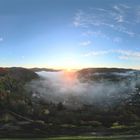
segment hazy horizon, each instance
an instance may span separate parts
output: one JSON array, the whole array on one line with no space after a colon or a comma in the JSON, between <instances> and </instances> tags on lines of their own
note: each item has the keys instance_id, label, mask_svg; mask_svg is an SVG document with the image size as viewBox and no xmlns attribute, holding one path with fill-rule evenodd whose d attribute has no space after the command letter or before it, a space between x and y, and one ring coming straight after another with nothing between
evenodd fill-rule
<instances>
[{"instance_id":1,"label":"hazy horizon","mask_svg":"<svg viewBox=\"0 0 140 140\"><path fill-rule=\"evenodd\" d=\"M64 71L68 71L68 72L80 70L85 69L94 69L98 68L96 69L100 68L105 69L103 68L111 69L115 68L116 69L129 69L136 70L140 70L140 68L133 68L129 67L131 68L127 67L88 67L74 68L65 68L61 67L63 68L59 67L54 68L56 67L31 67L17 66L0 66L0 68L21 68L32 69L36 68L41 69L48 69L52 70L50 69L54 70L58 70L62 71L60 70Z\"/></svg>"}]
</instances>

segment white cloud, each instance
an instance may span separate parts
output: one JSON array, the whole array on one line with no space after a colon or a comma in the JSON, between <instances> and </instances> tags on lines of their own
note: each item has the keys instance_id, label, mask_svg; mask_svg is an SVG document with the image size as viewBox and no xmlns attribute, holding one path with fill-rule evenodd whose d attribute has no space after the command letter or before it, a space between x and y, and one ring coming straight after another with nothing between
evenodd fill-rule
<instances>
[{"instance_id":1,"label":"white cloud","mask_svg":"<svg viewBox=\"0 0 140 140\"><path fill-rule=\"evenodd\" d=\"M119 56L119 59L125 60L129 60L129 57L125 56Z\"/></svg>"},{"instance_id":2,"label":"white cloud","mask_svg":"<svg viewBox=\"0 0 140 140\"><path fill-rule=\"evenodd\" d=\"M96 56L109 54L111 50L104 50L102 51L92 51L85 54L82 56Z\"/></svg>"},{"instance_id":3,"label":"white cloud","mask_svg":"<svg viewBox=\"0 0 140 140\"><path fill-rule=\"evenodd\" d=\"M101 56L99 55L103 56L102 55L112 54L110 53L118 54L118 58L120 59L129 60L140 60L140 51L125 50L117 49L119 50L108 50L94 51L89 52L83 55L83 56L87 57L92 56Z\"/></svg>"},{"instance_id":4,"label":"white cloud","mask_svg":"<svg viewBox=\"0 0 140 140\"><path fill-rule=\"evenodd\" d=\"M119 23L124 22L124 17L122 15L118 15L116 18L116 21L119 22Z\"/></svg>"},{"instance_id":5,"label":"white cloud","mask_svg":"<svg viewBox=\"0 0 140 140\"><path fill-rule=\"evenodd\" d=\"M95 37L98 38L102 38L107 40L111 40L111 38L106 34L99 30L95 31L89 30L85 31L82 33L82 36L87 36L85 37L90 36L91 36L95 38Z\"/></svg>"},{"instance_id":6,"label":"white cloud","mask_svg":"<svg viewBox=\"0 0 140 140\"><path fill-rule=\"evenodd\" d=\"M83 18L85 14L82 10L78 10L78 11L75 15L74 19L73 24L75 27L83 27L83 28L87 27L86 20Z\"/></svg>"},{"instance_id":7,"label":"white cloud","mask_svg":"<svg viewBox=\"0 0 140 140\"><path fill-rule=\"evenodd\" d=\"M131 9L131 7L126 4L119 4L120 6L126 9Z\"/></svg>"},{"instance_id":8,"label":"white cloud","mask_svg":"<svg viewBox=\"0 0 140 140\"><path fill-rule=\"evenodd\" d=\"M26 56L21 56L22 59L26 58L24 57Z\"/></svg>"},{"instance_id":9,"label":"white cloud","mask_svg":"<svg viewBox=\"0 0 140 140\"><path fill-rule=\"evenodd\" d=\"M96 8L91 8L86 11L84 10L78 10L78 11L75 15L74 19L73 24L75 27L85 28L92 29L92 27L96 28L96 30L100 29L103 27L110 29L108 30L113 30L113 31L128 35L130 37L139 36L140 32L139 34L136 30L133 30L132 24L134 27L136 23L137 25L139 20L140 23L140 8L137 7L139 6L131 7L126 4L119 4L117 5L113 5L110 9ZM133 16L133 18L130 18L130 16ZM104 34L106 34L105 31ZM110 36L112 36L111 34Z\"/></svg>"},{"instance_id":10,"label":"white cloud","mask_svg":"<svg viewBox=\"0 0 140 140\"><path fill-rule=\"evenodd\" d=\"M120 5L114 5L113 7L116 11L120 13L124 13L124 11Z\"/></svg>"},{"instance_id":11,"label":"white cloud","mask_svg":"<svg viewBox=\"0 0 140 140\"><path fill-rule=\"evenodd\" d=\"M113 40L113 42L118 43L122 42L122 38L118 37L115 37Z\"/></svg>"},{"instance_id":12,"label":"white cloud","mask_svg":"<svg viewBox=\"0 0 140 140\"><path fill-rule=\"evenodd\" d=\"M0 42L4 41L3 40L2 36L1 38L0 36Z\"/></svg>"},{"instance_id":13,"label":"white cloud","mask_svg":"<svg viewBox=\"0 0 140 140\"><path fill-rule=\"evenodd\" d=\"M120 58L123 59L127 59L140 60L140 51L124 50L117 50L116 52L120 54Z\"/></svg>"},{"instance_id":14,"label":"white cloud","mask_svg":"<svg viewBox=\"0 0 140 140\"><path fill-rule=\"evenodd\" d=\"M94 34L94 31L90 30L88 30L84 32L81 34L84 36L90 36Z\"/></svg>"},{"instance_id":15,"label":"white cloud","mask_svg":"<svg viewBox=\"0 0 140 140\"><path fill-rule=\"evenodd\" d=\"M89 40L85 41L84 41L79 44L82 46L89 46L92 42Z\"/></svg>"}]
</instances>

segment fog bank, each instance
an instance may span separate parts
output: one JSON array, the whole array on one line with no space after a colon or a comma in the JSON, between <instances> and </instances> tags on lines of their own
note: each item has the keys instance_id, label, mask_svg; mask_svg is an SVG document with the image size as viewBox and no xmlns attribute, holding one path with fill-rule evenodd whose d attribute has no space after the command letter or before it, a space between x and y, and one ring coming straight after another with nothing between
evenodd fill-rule
<instances>
[{"instance_id":1,"label":"fog bank","mask_svg":"<svg viewBox=\"0 0 140 140\"><path fill-rule=\"evenodd\" d=\"M94 80L88 80L85 82L81 82L77 77L76 73L72 72L73 73L60 71L58 72L49 72L41 71L36 73L40 76L40 79L31 81L26 87L27 87L28 91L32 92L32 98L40 98L49 102L57 103L61 102L65 105L67 106L71 106L75 105L79 106L83 104L100 104L98 103L103 104L105 101L109 104L113 104L117 103L120 99L125 99L127 98L136 92L136 86L138 81L137 81L133 75L132 74L132 79L130 75L131 74L133 73L115 73L120 76L125 76L127 77L123 80L116 82L110 81L107 79L102 80L102 82L101 82ZM130 76L129 78L126 76Z\"/></svg>"}]
</instances>

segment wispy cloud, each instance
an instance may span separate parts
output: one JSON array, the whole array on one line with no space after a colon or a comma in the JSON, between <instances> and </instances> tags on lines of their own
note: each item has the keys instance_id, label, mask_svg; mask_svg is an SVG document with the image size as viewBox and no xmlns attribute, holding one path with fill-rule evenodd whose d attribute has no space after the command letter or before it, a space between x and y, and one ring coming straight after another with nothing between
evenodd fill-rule
<instances>
[{"instance_id":1,"label":"wispy cloud","mask_svg":"<svg viewBox=\"0 0 140 140\"><path fill-rule=\"evenodd\" d=\"M126 9L131 9L131 7L126 4L119 4L120 6Z\"/></svg>"},{"instance_id":2,"label":"wispy cloud","mask_svg":"<svg viewBox=\"0 0 140 140\"><path fill-rule=\"evenodd\" d=\"M117 13L124 14L125 13L124 10L125 8L121 6L123 5L118 4L119 5L115 5L114 4L113 9L117 11Z\"/></svg>"},{"instance_id":3,"label":"wispy cloud","mask_svg":"<svg viewBox=\"0 0 140 140\"><path fill-rule=\"evenodd\" d=\"M115 37L113 40L113 42L118 43L122 42L122 38L118 37Z\"/></svg>"},{"instance_id":4,"label":"wispy cloud","mask_svg":"<svg viewBox=\"0 0 140 140\"><path fill-rule=\"evenodd\" d=\"M89 46L92 42L89 40L85 41L84 41L80 43L80 46Z\"/></svg>"},{"instance_id":5,"label":"wispy cloud","mask_svg":"<svg viewBox=\"0 0 140 140\"><path fill-rule=\"evenodd\" d=\"M125 21L123 16L122 15L118 15L116 18L116 21L120 23Z\"/></svg>"},{"instance_id":6,"label":"wispy cloud","mask_svg":"<svg viewBox=\"0 0 140 140\"><path fill-rule=\"evenodd\" d=\"M24 55L20 57L23 59L26 57Z\"/></svg>"},{"instance_id":7,"label":"wispy cloud","mask_svg":"<svg viewBox=\"0 0 140 140\"><path fill-rule=\"evenodd\" d=\"M107 28L112 31L118 32L129 36L132 37L139 35L140 35L140 33L135 30L133 30L134 28L132 27L137 25L139 20L140 23L140 9L138 6L132 7L126 4L121 3L123 4L112 5L112 7L109 7L105 9L101 8L90 8L90 10L78 10L74 18L73 24L75 27L86 28L91 29L92 27L96 27L96 29L102 28L103 27ZM129 17L133 16L133 18L131 18Z\"/></svg>"},{"instance_id":8,"label":"wispy cloud","mask_svg":"<svg viewBox=\"0 0 140 140\"><path fill-rule=\"evenodd\" d=\"M82 18L85 16L85 12L82 10L78 10L78 11L75 15L73 23L75 27L82 27L83 28L88 27L87 23L86 22L87 19Z\"/></svg>"},{"instance_id":9,"label":"wispy cloud","mask_svg":"<svg viewBox=\"0 0 140 140\"><path fill-rule=\"evenodd\" d=\"M84 36L89 36L100 37L101 39L101 37L105 39L110 39L110 37L106 34L105 34L100 30L95 31L89 30L86 31L81 34Z\"/></svg>"},{"instance_id":10,"label":"wispy cloud","mask_svg":"<svg viewBox=\"0 0 140 140\"><path fill-rule=\"evenodd\" d=\"M96 56L109 54L111 51L112 50L103 50L101 51L92 51L84 54L83 56L87 56L85 57L92 56Z\"/></svg>"},{"instance_id":11,"label":"wispy cloud","mask_svg":"<svg viewBox=\"0 0 140 140\"><path fill-rule=\"evenodd\" d=\"M4 41L3 40L2 36L1 38L0 36L0 42Z\"/></svg>"},{"instance_id":12,"label":"wispy cloud","mask_svg":"<svg viewBox=\"0 0 140 140\"><path fill-rule=\"evenodd\" d=\"M122 38L118 36L112 37L111 37L108 35L99 30L97 31L88 30L84 32L83 31L82 36L87 36L85 37L89 36L98 37L98 38L102 38L115 42L113 43L118 43L122 42ZM133 34L132 33L132 35L133 35Z\"/></svg>"},{"instance_id":13,"label":"wispy cloud","mask_svg":"<svg viewBox=\"0 0 140 140\"><path fill-rule=\"evenodd\" d=\"M140 60L140 51L125 50L117 49L119 50L108 50L94 51L89 52L83 55L83 56L87 57L92 56L100 56L104 55L113 54L111 53L117 54L119 59L130 60Z\"/></svg>"},{"instance_id":14,"label":"wispy cloud","mask_svg":"<svg viewBox=\"0 0 140 140\"><path fill-rule=\"evenodd\" d=\"M140 60L140 51L124 50L115 50L117 51L115 52L120 54L120 58L123 59L130 59L133 60L131 59L136 60Z\"/></svg>"}]
</instances>

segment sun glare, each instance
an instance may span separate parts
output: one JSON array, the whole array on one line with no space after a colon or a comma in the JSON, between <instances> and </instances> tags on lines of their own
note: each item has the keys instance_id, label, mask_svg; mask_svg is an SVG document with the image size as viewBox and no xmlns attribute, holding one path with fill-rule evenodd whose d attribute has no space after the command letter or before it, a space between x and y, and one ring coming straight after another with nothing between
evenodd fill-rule
<instances>
[{"instance_id":1,"label":"sun glare","mask_svg":"<svg viewBox=\"0 0 140 140\"><path fill-rule=\"evenodd\" d=\"M76 79L76 72L74 70L70 69L67 69L63 71L63 78L65 82L66 85L67 83L67 86L71 86L75 83Z\"/></svg>"},{"instance_id":2,"label":"sun glare","mask_svg":"<svg viewBox=\"0 0 140 140\"><path fill-rule=\"evenodd\" d=\"M67 68L66 67L65 72L71 72L74 71L70 68Z\"/></svg>"}]
</instances>

